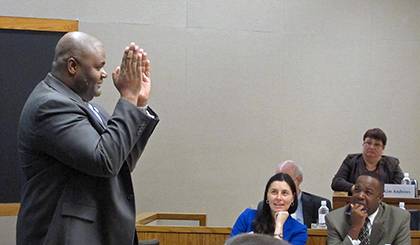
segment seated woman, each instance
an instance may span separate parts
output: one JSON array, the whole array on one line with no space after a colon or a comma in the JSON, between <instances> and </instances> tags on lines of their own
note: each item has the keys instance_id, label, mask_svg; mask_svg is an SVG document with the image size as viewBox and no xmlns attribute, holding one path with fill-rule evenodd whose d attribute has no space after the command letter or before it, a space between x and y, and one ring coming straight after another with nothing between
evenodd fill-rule
<instances>
[{"instance_id":1,"label":"seated woman","mask_svg":"<svg viewBox=\"0 0 420 245\"><path fill-rule=\"evenodd\" d=\"M378 128L374 128L366 131L363 137L363 152L360 154L349 154L344 160L341 166L335 175L332 181L331 188L335 191L345 191L350 193L354 187L354 183L359 176L367 174L367 175L374 174L378 176L383 183L396 184L400 184L403 177L403 173L399 165L399 160L394 157L382 155L387 141L387 138L384 132Z\"/></svg>"},{"instance_id":2,"label":"seated woman","mask_svg":"<svg viewBox=\"0 0 420 245\"><path fill-rule=\"evenodd\" d=\"M264 202L263 207L259 213L257 210L248 208L243 211L237 219L232 229L231 236L234 236L241 233L247 233L251 232L271 235L277 238L286 240L293 245L305 245L308 236L306 226L293 219L289 214L293 213L297 210L298 203L296 187L292 178L288 175L284 173L278 173L271 177L266 185L264 195Z\"/></svg>"}]
</instances>

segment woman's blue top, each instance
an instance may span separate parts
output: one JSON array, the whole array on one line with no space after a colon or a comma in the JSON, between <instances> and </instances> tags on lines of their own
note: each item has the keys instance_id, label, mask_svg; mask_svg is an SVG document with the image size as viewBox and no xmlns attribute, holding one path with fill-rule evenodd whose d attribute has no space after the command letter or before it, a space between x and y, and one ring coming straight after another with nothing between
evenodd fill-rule
<instances>
[{"instance_id":1,"label":"woman's blue top","mask_svg":"<svg viewBox=\"0 0 420 245\"><path fill-rule=\"evenodd\" d=\"M305 245L308 237L307 232L307 227L296 220L289 216L285 222L283 226L283 240L287 241L293 245ZM254 231L253 222L258 211L254 209L246 208L240 215L237 219L232 229L231 236L234 236L243 233L248 233Z\"/></svg>"}]
</instances>

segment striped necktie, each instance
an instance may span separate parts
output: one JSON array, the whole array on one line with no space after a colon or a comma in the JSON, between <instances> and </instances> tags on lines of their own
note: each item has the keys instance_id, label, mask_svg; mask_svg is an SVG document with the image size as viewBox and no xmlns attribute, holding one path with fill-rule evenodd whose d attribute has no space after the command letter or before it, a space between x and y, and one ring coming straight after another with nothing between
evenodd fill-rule
<instances>
[{"instance_id":1,"label":"striped necktie","mask_svg":"<svg viewBox=\"0 0 420 245\"><path fill-rule=\"evenodd\" d=\"M369 233L369 227L368 229L369 220L370 219L366 218L364 225L360 233L358 238L361 242L360 245L368 245L370 244Z\"/></svg>"}]
</instances>

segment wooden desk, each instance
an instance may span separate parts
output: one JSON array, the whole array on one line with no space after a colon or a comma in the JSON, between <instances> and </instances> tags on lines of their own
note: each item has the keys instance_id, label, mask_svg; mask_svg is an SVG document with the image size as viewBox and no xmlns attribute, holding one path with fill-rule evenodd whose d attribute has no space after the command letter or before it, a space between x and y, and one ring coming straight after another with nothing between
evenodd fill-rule
<instances>
[{"instance_id":1,"label":"wooden desk","mask_svg":"<svg viewBox=\"0 0 420 245\"><path fill-rule=\"evenodd\" d=\"M327 230L323 229L308 229L308 239L306 245L321 245L326 244L327 238Z\"/></svg>"},{"instance_id":2,"label":"wooden desk","mask_svg":"<svg viewBox=\"0 0 420 245\"><path fill-rule=\"evenodd\" d=\"M408 209L420 210L420 198L383 198L383 202L384 202L391 205L398 206L399 206L399 202L404 202L405 204L405 208ZM345 206L349 201L350 203L350 196L336 195L335 193L333 196L333 209L336 209Z\"/></svg>"}]
</instances>

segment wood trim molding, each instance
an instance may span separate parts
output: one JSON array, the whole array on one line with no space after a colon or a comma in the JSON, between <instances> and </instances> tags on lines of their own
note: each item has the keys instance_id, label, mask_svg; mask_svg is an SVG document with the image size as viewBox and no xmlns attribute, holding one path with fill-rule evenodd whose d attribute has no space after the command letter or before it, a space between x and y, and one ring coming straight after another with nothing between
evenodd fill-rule
<instances>
[{"instance_id":1,"label":"wood trim molding","mask_svg":"<svg viewBox=\"0 0 420 245\"><path fill-rule=\"evenodd\" d=\"M19 212L20 204L18 203L0 203L0 217L3 216L17 216L18 212Z\"/></svg>"},{"instance_id":2,"label":"wood trim molding","mask_svg":"<svg viewBox=\"0 0 420 245\"><path fill-rule=\"evenodd\" d=\"M149 233L178 233L199 234L217 234L230 235L231 231L231 227L216 227L198 226L194 227L190 226L155 226L141 225L137 224L136 227L137 232L144 233L148 232Z\"/></svg>"},{"instance_id":3,"label":"wood trim molding","mask_svg":"<svg viewBox=\"0 0 420 245\"><path fill-rule=\"evenodd\" d=\"M199 226L206 226L206 214L200 213L180 213L160 212L152 212L148 213L142 213L137 216L136 221L137 224L145 225L154 221L159 220L190 220L199 221Z\"/></svg>"},{"instance_id":4,"label":"wood trim molding","mask_svg":"<svg viewBox=\"0 0 420 245\"><path fill-rule=\"evenodd\" d=\"M79 22L78 20L51 19L41 18L15 17L9 16L0 16L0 29L28 30L35 31L63 32L69 32L78 30Z\"/></svg>"}]
</instances>

